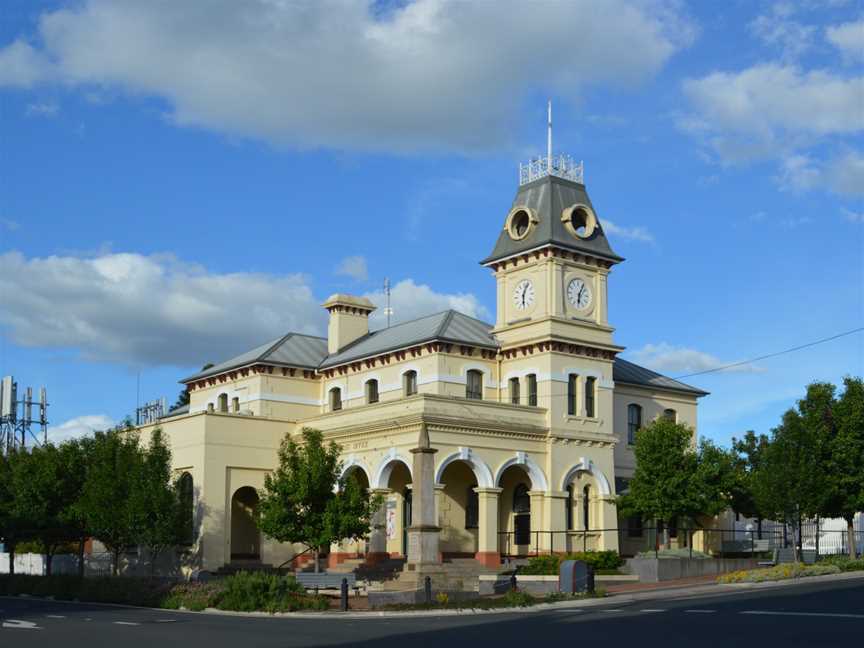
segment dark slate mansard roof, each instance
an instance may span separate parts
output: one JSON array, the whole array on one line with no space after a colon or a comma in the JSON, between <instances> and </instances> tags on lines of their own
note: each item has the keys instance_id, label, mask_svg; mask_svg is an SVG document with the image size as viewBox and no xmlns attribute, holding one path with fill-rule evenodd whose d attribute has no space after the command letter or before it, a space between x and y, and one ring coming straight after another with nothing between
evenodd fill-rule
<instances>
[{"instance_id":1,"label":"dark slate mansard roof","mask_svg":"<svg viewBox=\"0 0 864 648\"><path fill-rule=\"evenodd\" d=\"M461 344L496 350L500 347L491 332L493 326L453 310L448 310L369 333L332 355L327 355L327 339L306 335L291 333L185 379L181 382L189 382L257 363L308 369L324 369L433 341ZM700 396L708 393L617 357L613 366L613 382Z\"/></svg>"},{"instance_id":2,"label":"dark slate mansard roof","mask_svg":"<svg viewBox=\"0 0 864 648\"><path fill-rule=\"evenodd\" d=\"M513 202L513 208L520 206L532 209L536 214L538 221L528 234L520 240L513 240L503 227L492 253L480 263L486 264L518 254L549 245L602 258L615 263L622 262L623 258L614 253L603 231L599 216L596 228L590 237L583 239L577 238L570 234L561 218L563 210L576 204L587 205L596 213L583 184L554 176L547 176L521 186L518 190Z\"/></svg>"}]
</instances>

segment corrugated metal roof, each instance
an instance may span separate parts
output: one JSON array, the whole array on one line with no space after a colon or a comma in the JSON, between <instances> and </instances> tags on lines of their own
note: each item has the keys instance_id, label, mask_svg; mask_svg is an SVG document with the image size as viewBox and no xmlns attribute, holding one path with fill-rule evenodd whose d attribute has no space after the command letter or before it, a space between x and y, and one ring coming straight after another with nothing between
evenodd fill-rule
<instances>
[{"instance_id":1,"label":"corrugated metal roof","mask_svg":"<svg viewBox=\"0 0 864 648\"><path fill-rule=\"evenodd\" d=\"M624 260L613 252L599 222L592 235L586 239L577 238L570 234L561 219L563 210L575 204L583 204L589 206L596 213L583 185L556 176L547 176L519 187L512 207L522 206L530 208L536 213L538 221L524 239L514 240L504 228L491 254L480 263L484 264L549 244L572 250L595 255L617 262Z\"/></svg>"},{"instance_id":2,"label":"corrugated metal roof","mask_svg":"<svg viewBox=\"0 0 864 648\"><path fill-rule=\"evenodd\" d=\"M242 354L181 380L180 382L189 382L255 363L261 362L303 368L315 369L327 354L327 339L295 333L290 333L282 337L262 345Z\"/></svg>"},{"instance_id":3,"label":"corrugated metal roof","mask_svg":"<svg viewBox=\"0 0 864 648\"><path fill-rule=\"evenodd\" d=\"M703 396L709 393L663 375L620 358L615 358L613 368L613 380L617 383L623 383L682 392Z\"/></svg>"},{"instance_id":4,"label":"corrugated metal roof","mask_svg":"<svg viewBox=\"0 0 864 648\"><path fill-rule=\"evenodd\" d=\"M498 348L498 343L490 333L492 326L453 310L449 310L379 330L371 332L333 355L329 356L321 363L320 368L326 368L435 340L445 341L494 348Z\"/></svg>"}]
</instances>

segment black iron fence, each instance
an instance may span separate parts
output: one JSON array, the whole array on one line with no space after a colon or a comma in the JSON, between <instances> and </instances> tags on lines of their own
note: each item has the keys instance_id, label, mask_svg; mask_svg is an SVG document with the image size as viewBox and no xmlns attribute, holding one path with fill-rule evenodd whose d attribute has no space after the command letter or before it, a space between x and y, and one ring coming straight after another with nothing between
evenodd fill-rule
<instances>
[{"instance_id":1,"label":"black iron fence","mask_svg":"<svg viewBox=\"0 0 864 648\"><path fill-rule=\"evenodd\" d=\"M634 526L572 530L535 530L503 531L498 533L498 549L503 559L509 559L553 553L571 553L597 550L610 544L603 535L613 534L617 536L619 553L626 557L648 552L676 552L683 556L692 556L694 552L723 557L748 557L769 556L775 549L795 548L802 557L815 560L822 556L849 553L848 534L846 529L825 528L820 521L803 523L799 526L777 523L749 524L747 528L704 528L696 526ZM855 532L856 551L860 555L864 549L864 528Z\"/></svg>"}]
</instances>

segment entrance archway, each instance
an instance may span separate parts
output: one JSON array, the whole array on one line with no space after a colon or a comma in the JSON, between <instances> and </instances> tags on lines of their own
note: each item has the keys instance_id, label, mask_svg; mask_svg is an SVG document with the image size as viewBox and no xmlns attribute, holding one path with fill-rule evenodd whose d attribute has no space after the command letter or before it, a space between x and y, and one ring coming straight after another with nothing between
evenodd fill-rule
<instances>
[{"instance_id":1,"label":"entrance archway","mask_svg":"<svg viewBox=\"0 0 864 648\"><path fill-rule=\"evenodd\" d=\"M260 532L257 527L255 520L259 498L256 490L248 485L237 490L232 497L231 504L231 525L230 554L231 560L260 560Z\"/></svg>"},{"instance_id":2,"label":"entrance archway","mask_svg":"<svg viewBox=\"0 0 864 648\"><path fill-rule=\"evenodd\" d=\"M442 529L440 536L440 550L447 557L474 557L478 550L479 518L479 507L476 489L478 485L477 477L469 463L463 460L456 460L449 463L441 473L441 484L443 488L440 493L439 522Z\"/></svg>"},{"instance_id":3,"label":"entrance archway","mask_svg":"<svg viewBox=\"0 0 864 648\"><path fill-rule=\"evenodd\" d=\"M501 553L507 555L527 555L536 543L532 535L532 512L530 491L534 489L534 484L527 470L521 465L515 464L509 466L500 473L498 485L502 490L499 511L499 528L501 529L500 548Z\"/></svg>"}]
</instances>

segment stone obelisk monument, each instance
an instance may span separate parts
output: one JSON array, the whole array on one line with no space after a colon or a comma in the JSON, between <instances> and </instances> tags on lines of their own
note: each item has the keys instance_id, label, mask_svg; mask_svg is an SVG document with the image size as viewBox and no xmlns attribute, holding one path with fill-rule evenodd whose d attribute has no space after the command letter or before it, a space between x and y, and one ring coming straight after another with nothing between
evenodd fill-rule
<instances>
[{"instance_id":1,"label":"stone obelisk monument","mask_svg":"<svg viewBox=\"0 0 864 648\"><path fill-rule=\"evenodd\" d=\"M434 456L437 450L431 447L426 423L421 423L418 446L410 451L413 455L412 494L412 523L408 530L408 552L406 570L418 576L440 574L442 570L439 549L439 540L440 528L437 523L434 483Z\"/></svg>"}]
</instances>

